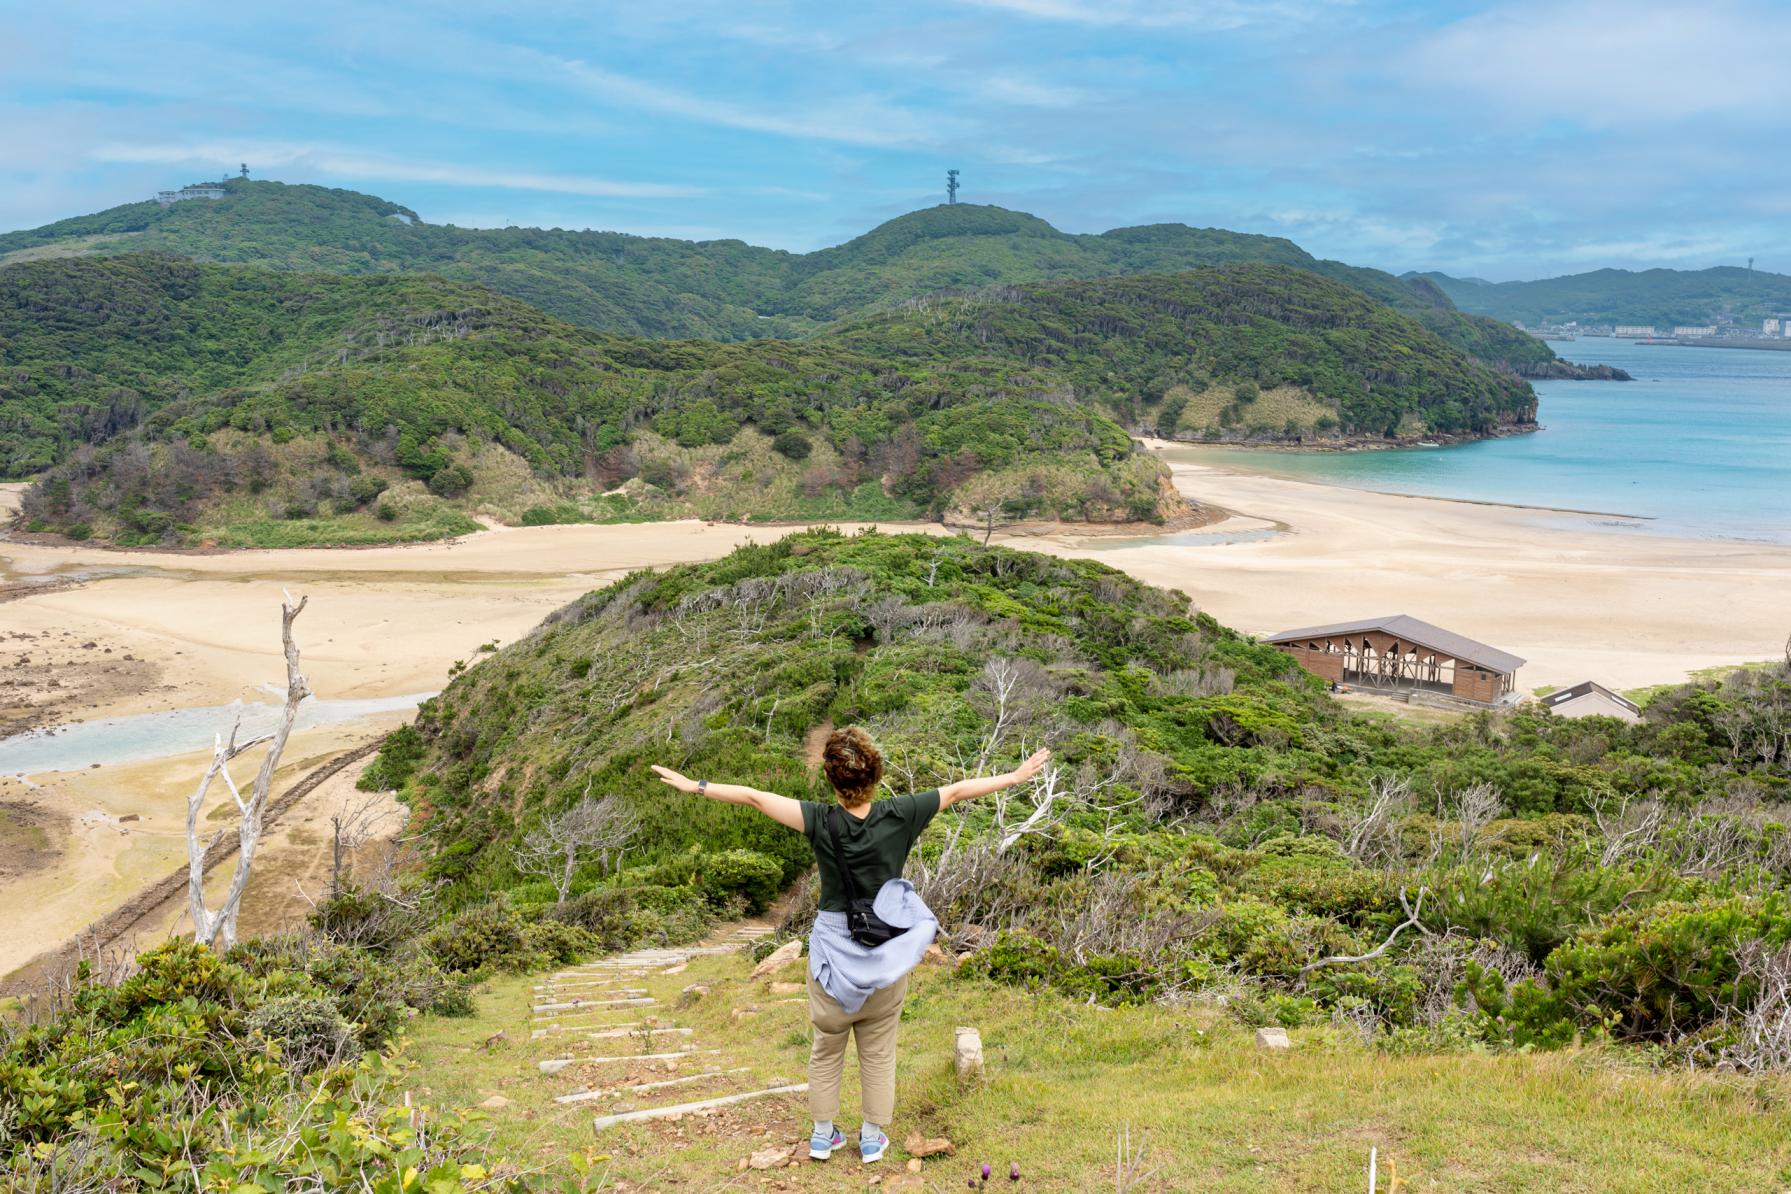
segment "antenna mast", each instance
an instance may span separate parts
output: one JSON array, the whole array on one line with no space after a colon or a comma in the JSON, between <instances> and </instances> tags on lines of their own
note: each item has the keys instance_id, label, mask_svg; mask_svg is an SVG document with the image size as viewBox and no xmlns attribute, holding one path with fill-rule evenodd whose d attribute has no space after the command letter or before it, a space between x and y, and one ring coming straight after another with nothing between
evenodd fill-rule
<instances>
[{"instance_id":1,"label":"antenna mast","mask_svg":"<svg viewBox=\"0 0 1791 1194\"><path fill-rule=\"evenodd\" d=\"M957 195L959 188L958 178L960 173L958 169L948 169L947 177L948 204L955 204L957 200Z\"/></svg>"}]
</instances>

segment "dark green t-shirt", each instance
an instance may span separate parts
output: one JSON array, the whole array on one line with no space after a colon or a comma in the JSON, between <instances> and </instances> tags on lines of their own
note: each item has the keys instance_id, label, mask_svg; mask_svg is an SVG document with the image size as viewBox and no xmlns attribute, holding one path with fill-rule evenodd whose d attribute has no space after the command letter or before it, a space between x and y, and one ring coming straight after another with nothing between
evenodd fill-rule
<instances>
[{"instance_id":1,"label":"dark green t-shirt","mask_svg":"<svg viewBox=\"0 0 1791 1194\"><path fill-rule=\"evenodd\" d=\"M873 802L863 819L842 811L842 847L861 898L873 898L887 880L900 877L907 857L923 829L940 810L939 791L933 790ZM801 801L804 832L814 849L820 876L820 909L844 913L848 908L844 882L838 871L831 835L828 831L828 811L836 804Z\"/></svg>"}]
</instances>

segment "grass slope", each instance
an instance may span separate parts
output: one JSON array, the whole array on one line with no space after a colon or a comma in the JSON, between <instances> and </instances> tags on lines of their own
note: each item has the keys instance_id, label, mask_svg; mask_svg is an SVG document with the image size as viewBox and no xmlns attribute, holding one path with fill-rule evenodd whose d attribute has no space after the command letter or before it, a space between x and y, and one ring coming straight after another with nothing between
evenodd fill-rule
<instances>
[{"instance_id":1,"label":"grass slope","mask_svg":"<svg viewBox=\"0 0 1791 1194\"><path fill-rule=\"evenodd\" d=\"M1272 1055L1255 1047L1250 1030L1205 1007L1096 1008L1049 992L1017 992L926 965L914 974L903 1017L894 1148L880 1171L889 1188L958 1189L985 1159L1005 1189L1009 1163L1020 1162L1023 1190L1111 1190L1116 1134L1125 1128L1154 1175L1136 1189L1221 1191L1236 1194L1363 1188L1370 1146L1379 1148L1382 1189L1393 1171L1413 1188L1496 1194L1656 1194L1687 1189L1774 1190L1786 1179L1791 1149L1769 1108L1783 1086L1742 1089L1713 1076L1656 1073L1606 1049L1550 1055L1475 1052L1389 1055L1329 1027L1294 1030L1292 1052ZM489 1112L494 1149L517 1163L561 1172L568 1154L596 1152L605 1181L647 1188L710 1188L736 1178L737 1164L757 1150L807 1139L806 1107L800 1094L737 1106L707 1118L621 1127L592 1137L591 1116L618 1110L618 1100L555 1106L553 1097L580 1086L666 1079L656 1063L579 1068L551 1077L536 1073L535 1060L562 1054L566 1037L530 1042L530 979L505 977L479 996L476 1019L420 1021L408 1048L427 1077L424 1101L471 1108L498 1094L511 1104ZM746 1068L746 1074L637 1097L643 1107L804 1079L809 1038L805 1006L779 1002L747 977L747 959L697 959L679 976L649 976L644 985L665 1007L663 1022L693 1027L705 1043L723 1050L678 1070ZM772 1171L785 1190L836 1190L863 1172L850 1147L830 1162ZM961 1094L950 1069L954 1027L978 1025L989 1065L987 1086ZM902 1141L913 1131L951 1138L959 1152L926 1161L919 1186L907 1187ZM850 1063L841 1123L858 1123L856 1066ZM683 987L710 983L712 994L679 1009ZM623 1038L604 1046L617 1054L645 1052L638 1040ZM482 1043L501 1029L511 1043L489 1050ZM799 962L775 978L802 981ZM736 1021L736 1006L760 1010Z\"/></svg>"},{"instance_id":2,"label":"grass slope","mask_svg":"<svg viewBox=\"0 0 1791 1194\"><path fill-rule=\"evenodd\" d=\"M735 339L804 334L838 318L880 309L941 289L1186 269L1235 262L1282 264L1312 269L1364 291L1420 320L1450 343L1487 360L1515 367L1551 359L1547 346L1505 325L1457 312L1435 287L1407 284L1384 272L1317 260L1286 239L1169 224L1120 229L1097 235L1069 235L1028 214L973 204L943 205L906 214L844 244L804 255L760 248L735 240L693 242L601 232L518 228L483 230L424 224L409 209L374 196L313 186L229 179L223 200L132 204L0 237L0 261L49 252L101 252L161 249L204 260L351 273L428 272L489 286L581 326L624 334L679 338Z\"/></svg>"}]
</instances>

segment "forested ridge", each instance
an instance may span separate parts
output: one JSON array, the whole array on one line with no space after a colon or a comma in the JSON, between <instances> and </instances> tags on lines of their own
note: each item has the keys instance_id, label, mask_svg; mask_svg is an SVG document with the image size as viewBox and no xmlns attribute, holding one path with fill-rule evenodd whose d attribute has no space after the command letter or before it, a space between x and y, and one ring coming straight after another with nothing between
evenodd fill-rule
<instances>
[{"instance_id":1,"label":"forested ridge","mask_svg":"<svg viewBox=\"0 0 1791 1194\"><path fill-rule=\"evenodd\" d=\"M1179 509L1157 461L1135 451L1123 424L1147 426L1195 388L1249 412L1255 392L1294 386L1333 434L1379 436L1412 426L1433 434L1477 434L1534 418L1529 387L1456 351L1415 322L1351 289L1294 267L1239 264L1138 279L1046 283L923 300L798 341L677 341L621 337L576 326L480 286L421 275L345 275L200 264L163 253L30 260L0 269L0 423L8 432L1 471L18 476L49 468L24 503L28 527L129 542L298 543L432 537L469 528L473 508L511 522L700 516L730 518L1040 517L1100 521L1164 519Z\"/></svg>"},{"instance_id":2,"label":"forested ridge","mask_svg":"<svg viewBox=\"0 0 1791 1194\"><path fill-rule=\"evenodd\" d=\"M1287 239L1175 224L1147 225L1088 235L1065 234L1035 216L980 204L941 205L901 215L844 244L801 255L753 246L737 240L695 242L604 232L525 228L469 229L422 223L411 209L377 197L340 189L228 178L226 199L134 204L0 236L0 259L46 253L164 250L208 261L351 273L426 272L485 285L581 326L631 335L724 340L810 334L836 319L881 309L941 289L1184 270L1201 266L1245 262L1299 266L1352 286L1416 318L1453 345L1492 363L1521 368L1553 357L1546 345L1498 321L1457 312L1443 291L1424 280L1407 282L1384 272L1315 258Z\"/></svg>"},{"instance_id":3,"label":"forested ridge","mask_svg":"<svg viewBox=\"0 0 1791 1194\"><path fill-rule=\"evenodd\" d=\"M1494 283L1436 273L1408 275L1406 280L1432 281L1464 311L1527 324L1578 322L1586 326L1652 325L1667 333L1676 325L1705 325L1727 316L1758 332L1761 320L1791 313L1791 275L1724 265L1701 270L1653 269L1635 271L1610 268L1546 279Z\"/></svg>"}]
</instances>

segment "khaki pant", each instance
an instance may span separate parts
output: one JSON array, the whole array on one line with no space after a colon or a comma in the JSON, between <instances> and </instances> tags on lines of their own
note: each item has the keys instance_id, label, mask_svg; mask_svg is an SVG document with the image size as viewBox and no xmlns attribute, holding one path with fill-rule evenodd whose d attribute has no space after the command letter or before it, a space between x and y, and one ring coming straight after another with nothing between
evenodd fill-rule
<instances>
[{"instance_id":1,"label":"khaki pant","mask_svg":"<svg viewBox=\"0 0 1791 1194\"><path fill-rule=\"evenodd\" d=\"M886 1129L893 1119L896 1083L897 1041L901 1009L908 983L906 974L893 985L873 993L857 1013L849 1015L810 975L808 979L809 1012L814 1031L809 1072L809 1099L812 1117L819 1122L837 1119L848 1034L855 1036L860 1069L863 1119Z\"/></svg>"}]
</instances>

